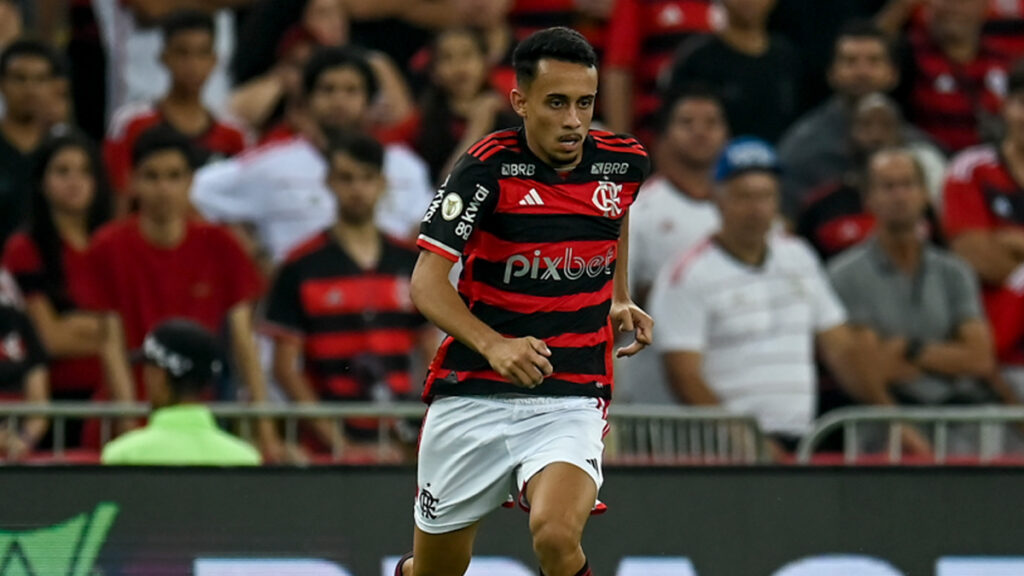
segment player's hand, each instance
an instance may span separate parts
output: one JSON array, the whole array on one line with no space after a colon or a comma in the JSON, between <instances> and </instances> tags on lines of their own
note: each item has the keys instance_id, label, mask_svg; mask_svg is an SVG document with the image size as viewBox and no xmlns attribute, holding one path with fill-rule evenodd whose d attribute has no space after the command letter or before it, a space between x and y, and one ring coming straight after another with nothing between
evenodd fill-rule
<instances>
[{"instance_id":1,"label":"player's hand","mask_svg":"<svg viewBox=\"0 0 1024 576\"><path fill-rule=\"evenodd\" d=\"M626 347L619 348L616 352L616 357L631 357L653 343L653 328L654 322L651 317L630 300L622 302L613 302L610 313L613 324L619 332L635 332L636 337L634 342Z\"/></svg>"},{"instance_id":2,"label":"player's hand","mask_svg":"<svg viewBox=\"0 0 1024 576\"><path fill-rule=\"evenodd\" d=\"M491 366L500 375L515 385L532 389L542 383L544 378L553 373L553 367L548 359L551 355L551 351L543 341L532 337L506 338L498 342L483 353Z\"/></svg>"}]
</instances>

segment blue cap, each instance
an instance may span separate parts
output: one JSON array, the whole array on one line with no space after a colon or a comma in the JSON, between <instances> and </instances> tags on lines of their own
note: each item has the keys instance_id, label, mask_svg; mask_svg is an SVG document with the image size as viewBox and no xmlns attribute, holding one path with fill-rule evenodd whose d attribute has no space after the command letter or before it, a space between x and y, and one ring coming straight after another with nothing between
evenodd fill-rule
<instances>
[{"instance_id":1,"label":"blue cap","mask_svg":"<svg viewBox=\"0 0 1024 576\"><path fill-rule=\"evenodd\" d=\"M781 173L781 166L773 147L767 142L759 138L751 136L743 136L735 139L728 143L718 160L715 172L715 182L722 182L745 173L754 171L769 172L776 174Z\"/></svg>"}]
</instances>

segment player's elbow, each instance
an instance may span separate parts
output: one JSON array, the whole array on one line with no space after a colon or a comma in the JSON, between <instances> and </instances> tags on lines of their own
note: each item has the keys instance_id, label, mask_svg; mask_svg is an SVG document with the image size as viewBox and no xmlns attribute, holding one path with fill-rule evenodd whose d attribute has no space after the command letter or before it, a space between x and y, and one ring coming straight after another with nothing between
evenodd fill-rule
<instances>
[{"instance_id":1,"label":"player's elbow","mask_svg":"<svg viewBox=\"0 0 1024 576\"><path fill-rule=\"evenodd\" d=\"M422 313L426 314L426 310L429 306L429 298L431 282L429 278L430 275L419 262L413 271L410 282L410 297L415 307Z\"/></svg>"}]
</instances>

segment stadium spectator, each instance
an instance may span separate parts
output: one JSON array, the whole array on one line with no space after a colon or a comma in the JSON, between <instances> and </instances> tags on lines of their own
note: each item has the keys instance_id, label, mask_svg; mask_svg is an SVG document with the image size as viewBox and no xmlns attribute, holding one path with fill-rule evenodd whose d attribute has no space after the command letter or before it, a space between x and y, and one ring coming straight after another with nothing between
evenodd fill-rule
<instances>
[{"instance_id":1,"label":"stadium spectator","mask_svg":"<svg viewBox=\"0 0 1024 576\"><path fill-rule=\"evenodd\" d=\"M154 409L145 428L131 432L110 442L104 447L101 459L104 465L252 466L261 464L261 456L255 448L219 429L209 408L203 405L203 401L213 388L215 380L223 372L224 360L217 339L199 324L185 319L169 319L155 326L147 335L139 352L145 386Z\"/></svg>"},{"instance_id":2,"label":"stadium spectator","mask_svg":"<svg viewBox=\"0 0 1024 576\"><path fill-rule=\"evenodd\" d=\"M266 389L253 337L252 326L253 303L262 295L262 279L257 269L230 232L216 226L189 220L188 194L195 163L191 144L185 137L166 127L155 127L139 136L133 149L131 184L139 202L138 216L107 224L96 233L88 253L90 278L88 296L91 309L116 313L123 325L127 348L133 350L142 345L146 333L163 320L172 317L189 317L218 334L225 326L232 346L233 366L250 399L258 403L266 400ZM269 422L261 423L261 443L271 458L277 458L280 448Z\"/></svg>"},{"instance_id":3,"label":"stadium spectator","mask_svg":"<svg viewBox=\"0 0 1024 576\"><path fill-rule=\"evenodd\" d=\"M415 249L389 239L374 223L374 207L386 188L383 173L383 148L371 137L356 132L332 138L325 153L328 164L327 184L338 202L338 223L297 247L281 267L271 289L266 306L267 333L275 340L273 366L275 378L295 402L378 400L390 398L417 399L417 390L411 374L413 356L418 354L421 366L427 365L439 342L436 333L415 309L409 296L409 280L418 255ZM355 419L346 421L343 431L330 421L317 421L315 429L320 445L347 452L378 438L379 423L375 420Z\"/></svg>"},{"instance_id":4,"label":"stadium spectator","mask_svg":"<svg viewBox=\"0 0 1024 576\"><path fill-rule=\"evenodd\" d=\"M994 395L981 381L995 374L995 357L988 325L983 312L977 278L968 265L957 257L925 241L920 234L920 222L928 203L923 171L912 150L889 147L874 154L869 163L866 204L878 224L872 237L836 259L828 268L833 286L847 309L851 324L885 372L885 379L896 399L902 404L921 405L969 404L993 401Z\"/></svg>"},{"instance_id":5,"label":"stadium spectator","mask_svg":"<svg viewBox=\"0 0 1024 576\"><path fill-rule=\"evenodd\" d=\"M646 306L650 290L661 267L678 253L688 251L719 227L718 212L712 201L714 166L728 137L728 128L721 103L713 92L694 87L686 91L666 99L658 125L662 128L655 150L657 173L642 186L637 200L631 208L629 236L630 253L629 264L630 291L639 307ZM672 398L661 364L653 361L617 360L616 391L618 398L634 402L653 403L671 402Z\"/></svg>"},{"instance_id":6,"label":"stadium spectator","mask_svg":"<svg viewBox=\"0 0 1024 576\"><path fill-rule=\"evenodd\" d=\"M786 132L779 144L779 156L786 168L782 178L783 185L782 212L793 221L812 190L829 180L835 179L849 170L851 164L849 144L851 116L858 101L867 94L891 91L898 83L898 66L893 48L882 31L866 22L855 21L846 25L835 39L832 62L828 72L828 82L833 91L832 97L797 120Z\"/></svg>"},{"instance_id":7,"label":"stadium spectator","mask_svg":"<svg viewBox=\"0 0 1024 576\"><path fill-rule=\"evenodd\" d=\"M327 131L365 127L370 103L377 90L376 77L362 51L354 48L323 48L314 55L304 70L303 87L306 98L306 117L299 135L289 140L269 144L237 158L206 167L198 172L192 191L192 202L198 211L210 221L252 225L256 231L256 242L271 262L280 262L291 249L334 222L337 214L335 198L326 187L326 166L320 149L324 146ZM400 238L410 238L432 197L427 167L410 149L394 143L385 148L385 174L389 188L376 213L378 225L387 233Z\"/></svg>"},{"instance_id":8,"label":"stadium spectator","mask_svg":"<svg viewBox=\"0 0 1024 576\"><path fill-rule=\"evenodd\" d=\"M616 4L618 0L514 0L512 10L508 16L508 20L514 32L515 42L521 41L533 33L545 28L559 26L572 28L581 33L594 48L601 62L607 48L608 40L608 26Z\"/></svg>"},{"instance_id":9,"label":"stadium spectator","mask_svg":"<svg viewBox=\"0 0 1024 576\"><path fill-rule=\"evenodd\" d=\"M909 50L902 75L904 107L911 121L931 136L951 154L969 147L996 139L999 130L998 115L1001 102L1006 92L1007 70L1011 61L1009 56L997 51L981 34L986 14L986 0L933 0L926 4L926 27L912 32L909 38Z\"/></svg>"},{"instance_id":10,"label":"stadium spectator","mask_svg":"<svg viewBox=\"0 0 1024 576\"><path fill-rule=\"evenodd\" d=\"M45 138L47 129L42 103L46 101L57 66L56 58L51 49L44 44L30 40L18 40L10 45L0 56L0 93L5 103L5 111L0 123L0 244L4 243L9 236L23 223L30 194L31 171L35 153Z\"/></svg>"},{"instance_id":11,"label":"stadium spectator","mask_svg":"<svg viewBox=\"0 0 1024 576\"><path fill-rule=\"evenodd\" d=\"M882 400L882 383L857 356L845 312L812 251L801 241L770 232L776 216L779 191L777 158L769 145L757 138L737 138L726 147L717 166L715 200L721 215L721 227L712 237L664 267L651 294L652 316L658 319L654 341L662 356L669 381L679 399L691 405L722 405L735 412L753 414L770 438L771 451L780 456L794 448L801 435L809 430L815 411L816 387L813 349L816 342L826 364L851 393L870 402Z\"/></svg>"},{"instance_id":12,"label":"stadium spectator","mask_svg":"<svg viewBox=\"0 0 1024 576\"><path fill-rule=\"evenodd\" d=\"M982 34L993 48L1005 54L1019 56L1024 54L1024 3L1020 0L987 0L988 8L986 20L982 28ZM906 29L908 22L912 33L922 30L927 26L928 17L925 0L889 0L883 9L878 12L876 20L887 33L896 38Z\"/></svg>"},{"instance_id":13,"label":"stadium spectator","mask_svg":"<svg viewBox=\"0 0 1024 576\"><path fill-rule=\"evenodd\" d=\"M131 155L135 141L143 131L157 125L165 125L188 137L202 157L198 159L202 164L241 153L246 145L246 139L241 129L220 119L204 105L201 99L202 90L217 63L215 25L212 17L201 12L185 11L168 15L162 23L163 39L161 62L169 73L170 85L168 92L154 102L135 102L118 109L113 115L104 146L104 157L113 188L118 192L118 214L127 214L130 201L128 182L131 169Z\"/></svg>"},{"instance_id":14,"label":"stadium spectator","mask_svg":"<svg viewBox=\"0 0 1024 576\"><path fill-rule=\"evenodd\" d=\"M50 358L50 387L53 400L86 401L96 396L104 386L104 372L100 358L109 345L103 318L88 310L87 282L89 276L87 250L92 234L111 217L111 199L95 146L83 136L67 135L51 139L41 149L32 184L31 214L27 231L16 234L9 239L3 254L3 266L13 274L26 300L26 310ZM71 421L66 438L68 445L79 445L81 434L80 421Z\"/></svg>"},{"instance_id":15,"label":"stadium spectator","mask_svg":"<svg viewBox=\"0 0 1024 576\"><path fill-rule=\"evenodd\" d=\"M31 322L21 307L22 302L12 279L4 269L0 268L0 348L0 400L11 401L44 402L48 400L48 358ZM20 460L32 451L46 434L49 424L47 419L34 417L21 420L19 429L12 429L10 422L0 421L0 460Z\"/></svg>"},{"instance_id":16,"label":"stadium spectator","mask_svg":"<svg viewBox=\"0 0 1024 576\"><path fill-rule=\"evenodd\" d=\"M159 23L171 14L188 9L197 9L214 16L216 27L216 47L217 63L203 89L202 100L206 106L219 113L225 110L229 89L227 66L235 50L234 15L232 11L250 5L254 0L212 0L201 2L190 0L94 0L95 15L106 51L107 89L107 114L112 118L114 112L131 103L155 101L168 92L170 81L167 71L159 64L163 41Z\"/></svg>"},{"instance_id":17,"label":"stadium spectator","mask_svg":"<svg viewBox=\"0 0 1024 576\"><path fill-rule=\"evenodd\" d=\"M702 82L713 86L721 95L733 133L759 136L770 142L777 141L799 112L800 60L795 48L785 38L769 33L767 22L776 0L722 0L721 4L725 11L725 25L713 35L693 39L681 49L672 65L668 91L677 90L692 82Z\"/></svg>"},{"instance_id":18,"label":"stadium spectator","mask_svg":"<svg viewBox=\"0 0 1024 576\"><path fill-rule=\"evenodd\" d=\"M993 331L997 356L1007 378L1021 394L1024 390L1024 299L1024 237L1021 231L1024 220L1024 204L1020 200L1024 194L1024 72L1024 66L1018 65L1011 74L1008 83L1008 95L1002 107L1007 136L996 144L984 145L966 150L952 160L944 192L943 224L952 249L969 263L981 280L986 311Z\"/></svg>"},{"instance_id":19,"label":"stadium spectator","mask_svg":"<svg viewBox=\"0 0 1024 576\"><path fill-rule=\"evenodd\" d=\"M694 36L706 34L721 27L722 13L712 0L619 0L615 5L607 33L609 49L604 60L602 100L605 120L611 131L634 133L644 141L651 142L657 129L655 117L659 111L658 80L667 72L676 49Z\"/></svg>"},{"instance_id":20,"label":"stadium spectator","mask_svg":"<svg viewBox=\"0 0 1024 576\"><path fill-rule=\"evenodd\" d=\"M423 97L414 148L428 164L433 182L438 183L450 170L456 159L473 144L491 132L519 124L518 119L510 108L507 98L494 90L489 84L486 37L474 29L458 28L440 32L433 43L431 69L431 83Z\"/></svg>"},{"instance_id":21,"label":"stadium spectator","mask_svg":"<svg viewBox=\"0 0 1024 576\"><path fill-rule=\"evenodd\" d=\"M865 199L867 188L866 175L869 159L877 150L902 145L906 130L897 105L893 100L881 94L871 94L861 99L854 112L849 130L848 144L850 164L844 173L814 190L802 208L796 222L796 232L813 246L823 260L827 260L867 238L875 225L875 215L866 209ZM940 197L946 161L939 151L925 141L906 146L921 168L929 196ZM919 231L938 245L942 243L940 227L935 211L929 202L925 208Z\"/></svg>"}]
</instances>

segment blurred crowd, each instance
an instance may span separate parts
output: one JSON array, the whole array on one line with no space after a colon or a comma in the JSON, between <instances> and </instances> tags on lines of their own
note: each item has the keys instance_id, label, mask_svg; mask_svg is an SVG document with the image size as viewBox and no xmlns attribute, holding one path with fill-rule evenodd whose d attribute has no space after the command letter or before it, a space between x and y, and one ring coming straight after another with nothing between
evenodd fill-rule
<instances>
[{"instance_id":1,"label":"blurred crowd","mask_svg":"<svg viewBox=\"0 0 1024 576\"><path fill-rule=\"evenodd\" d=\"M630 214L631 293L657 321L656 348L617 365L617 400L626 402L716 404L755 415L783 456L823 411L850 404L939 406L1019 403L1024 388L1024 0L0 0L0 400L150 401L161 411L209 400L296 402L414 399L440 335L416 312L407 293L419 223L437 187L463 152L488 133L520 124L506 96L516 84L510 56L517 42L539 28L562 25L582 31L601 56L597 125L640 137L656 166ZM391 422L390 445L381 452L378 420L311 423L298 446L287 446L274 422L259 422L257 438L265 461L299 460L309 453L339 451L401 457L415 444L415 423ZM167 319L187 319L216 337L221 370L180 369L195 360L160 348L152 335ZM22 457L53 445L51 425L42 417L0 427L0 457ZM66 429L68 445L98 448L99 430L88 420ZM929 452L928 439L908 429L902 441L910 451Z\"/></svg>"}]
</instances>

